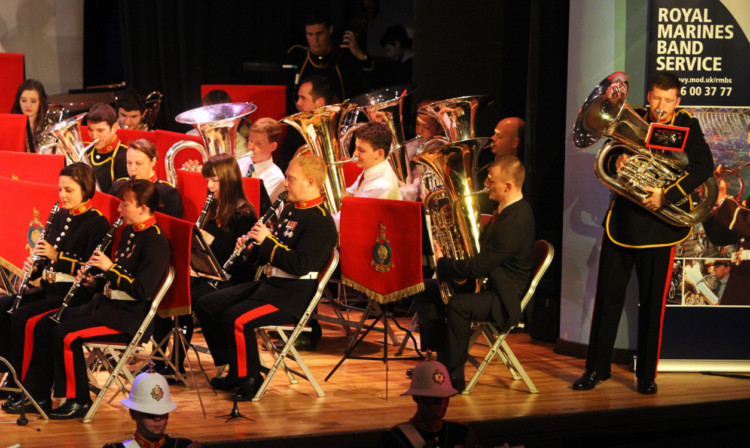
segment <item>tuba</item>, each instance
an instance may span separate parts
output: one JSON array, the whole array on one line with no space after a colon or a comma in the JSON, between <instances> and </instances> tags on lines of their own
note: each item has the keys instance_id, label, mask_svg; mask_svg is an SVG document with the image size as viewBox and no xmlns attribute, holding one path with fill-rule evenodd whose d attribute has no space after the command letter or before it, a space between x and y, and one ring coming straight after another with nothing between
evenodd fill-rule
<instances>
[{"instance_id":1,"label":"tuba","mask_svg":"<svg viewBox=\"0 0 750 448\"><path fill-rule=\"evenodd\" d=\"M488 104L492 101L491 97L486 95L476 95L474 96L466 96L448 99L431 103L419 109L419 113L423 113L436 119L444 129L446 139L451 142L467 140L475 138L475 124L478 111Z\"/></svg>"},{"instance_id":2,"label":"tuba","mask_svg":"<svg viewBox=\"0 0 750 448\"><path fill-rule=\"evenodd\" d=\"M192 141L185 140L175 143L168 151L165 157L165 164L167 171L168 181L176 186L176 170L174 166L174 160L177 153L186 148L193 148L201 154L204 162L212 156L223 153L235 154L235 143L238 125L243 117L255 111L257 107L252 103L222 103L189 110L178 115L175 119L179 123L191 124L199 133L203 139L204 146ZM251 156L253 152L249 152L242 157Z\"/></svg>"},{"instance_id":3,"label":"tuba","mask_svg":"<svg viewBox=\"0 0 750 448\"><path fill-rule=\"evenodd\" d=\"M477 255L480 250L480 237L482 225L477 195L486 193L476 176L476 167L481 153L493 144L490 138L478 138L451 143L424 151L414 156L412 161L428 168L438 180L434 189L426 191L424 205L430 219L429 228L434 244L438 246L445 256L454 259L466 259ZM448 282L439 281L441 298L446 303L453 294L452 285ZM481 280L477 280L477 291L481 288Z\"/></svg>"},{"instance_id":4,"label":"tuba","mask_svg":"<svg viewBox=\"0 0 750 448\"><path fill-rule=\"evenodd\" d=\"M338 126L343 108L339 105L330 105L317 108L307 112L301 112L282 119L281 121L291 126L299 132L305 140L308 150L324 159L327 166L327 177L324 188L325 195L328 205L328 210L332 213L337 213L340 209L343 198L346 194L346 185L344 177L342 164L349 159L346 149L340 145L337 136Z\"/></svg>"},{"instance_id":5,"label":"tuba","mask_svg":"<svg viewBox=\"0 0 750 448\"><path fill-rule=\"evenodd\" d=\"M686 155L681 152L650 149L645 146L650 125L638 115L626 101L629 84L627 74L616 72L604 79L592 92L581 107L573 131L574 145L579 148L586 148L605 136L611 139L598 152L595 163L595 172L600 181L615 192L638 204L651 194L644 187L661 188L677 181L684 173L684 169L688 162ZM718 195L718 183L712 175L699 188L700 198L697 204L691 207L692 193L675 204L666 204L651 213L669 224L680 227L689 227L706 218L714 206ZM613 170L613 159L621 153L628 155L628 159L619 170ZM685 204L689 210L682 209Z\"/></svg>"}]
</instances>

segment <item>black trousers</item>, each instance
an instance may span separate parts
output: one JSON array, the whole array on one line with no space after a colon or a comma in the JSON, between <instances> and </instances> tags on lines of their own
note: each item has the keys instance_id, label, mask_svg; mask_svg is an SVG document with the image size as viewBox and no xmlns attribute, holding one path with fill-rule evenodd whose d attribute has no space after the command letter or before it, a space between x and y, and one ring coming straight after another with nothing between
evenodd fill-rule
<instances>
[{"instance_id":1,"label":"black trousers","mask_svg":"<svg viewBox=\"0 0 750 448\"><path fill-rule=\"evenodd\" d=\"M485 291L477 293L469 292L461 292L453 295L446 306L441 299L437 280L432 279L425 281L425 291L413 296L420 327L421 349L438 351L438 361L442 362L448 369L450 376L460 380L464 380L464 366L467 360L471 333L471 322L493 320L491 311L493 306L499 299L493 292Z\"/></svg>"},{"instance_id":2,"label":"black trousers","mask_svg":"<svg viewBox=\"0 0 750 448\"><path fill-rule=\"evenodd\" d=\"M12 306L15 301L15 296L3 295L0 298L0 355L10 361L19 374L18 369L19 366L14 361L13 355L15 347L12 335L12 319L13 315L7 312ZM18 313L21 309L35 303L45 303L46 292L41 288L33 288L27 290L14 314ZM5 372L5 365L0 362L0 372Z\"/></svg>"},{"instance_id":3,"label":"black trousers","mask_svg":"<svg viewBox=\"0 0 750 448\"><path fill-rule=\"evenodd\" d=\"M260 360L254 328L269 325L295 324L298 320L292 316L280 311L266 299L252 296L261 282L250 282L207 294L194 303L194 310L203 330L205 338L216 366L230 364L230 375L235 378L254 377L260 373Z\"/></svg>"},{"instance_id":4,"label":"black trousers","mask_svg":"<svg viewBox=\"0 0 750 448\"><path fill-rule=\"evenodd\" d=\"M639 294L637 361L636 376L641 379L655 379L658 360L662 326L662 317L671 276L674 257L674 246L642 249L626 248L615 244L604 236L600 258L597 285L586 366L587 370L610 371L611 359L620 319L624 306L627 286L634 266L638 279Z\"/></svg>"}]
</instances>

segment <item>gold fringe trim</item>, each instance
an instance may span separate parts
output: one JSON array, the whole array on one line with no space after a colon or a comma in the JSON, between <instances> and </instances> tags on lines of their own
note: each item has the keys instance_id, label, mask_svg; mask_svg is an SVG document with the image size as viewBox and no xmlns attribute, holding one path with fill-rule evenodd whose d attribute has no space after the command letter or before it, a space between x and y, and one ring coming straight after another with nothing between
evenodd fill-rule
<instances>
[{"instance_id":1,"label":"gold fringe trim","mask_svg":"<svg viewBox=\"0 0 750 448\"><path fill-rule=\"evenodd\" d=\"M425 287L423 281L415 285L384 295L374 291L361 284L354 281L346 276L342 275L342 283L347 286L351 287L356 290L363 293L372 299L382 304L395 302L418 293L425 290Z\"/></svg>"},{"instance_id":2,"label":"gold fringe trim","mask_svg":"<svg viewBox=\"0 0 750 448\"><path fill-rule=\"evenodd\" d=\"M166 309L157 309L157 313L160 317L165 318L176 316L188 315L192 313L190 305L187 306L170 308Z\"/></svg>"}]
</instances>

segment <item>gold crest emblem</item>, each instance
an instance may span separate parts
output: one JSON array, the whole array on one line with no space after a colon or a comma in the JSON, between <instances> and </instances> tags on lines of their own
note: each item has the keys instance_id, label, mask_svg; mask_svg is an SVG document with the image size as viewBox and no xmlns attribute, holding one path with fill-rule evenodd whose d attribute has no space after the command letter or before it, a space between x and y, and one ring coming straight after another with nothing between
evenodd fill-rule
<instances>
[{"instance_id":1,"label":"gold crest emblem","mask_svg":"<svg viewBox=\"0 0 750 448\"><path fill-rule=\"evenodd\" d=\"M26 250L31 250L38 239L43 229L43 223L39 219L39 213L40 215L39 209L33 208L33 219L29 224L29 228L27 234L27 239Z\"/></svg>"},{"instance_id":2,"label":"gold crest emblem","mask_svg":"<svg viewBox=\"0 0 750 448\"><path fill-rule=\"evenodd\" d=\"M373 247L373 258L371 264L377 272L388 272L390 269L395 267L395 265L392 261L392 250L389 244L389 240L386 236L386 226L381 222L379 225L379 235L376 239L375 245Z\"/></svg>"},{"instance_id":3,"label":"gold crest emblem","mask_svg":"<svg viewBox=\"0 0 750 448\"><path fill-rule=\"evenodd\" d=\"M151 393L152 399L153 397L156 401L160 401L163 398L164 394L163 390L159 385L155 385L152 389Z\"/></svg>"},{"instance_id":4,"label":"gold crest emblem","mask_svg":"<svg viewBox=\"0 0 750 448\"><path fill-rule=\"evenodd\" d=\"M443 373L438 369L436 369L433 374L433 380L436 384L440 385L444 383L445 379L445 377Z\"/></svg>"}]
</instances>

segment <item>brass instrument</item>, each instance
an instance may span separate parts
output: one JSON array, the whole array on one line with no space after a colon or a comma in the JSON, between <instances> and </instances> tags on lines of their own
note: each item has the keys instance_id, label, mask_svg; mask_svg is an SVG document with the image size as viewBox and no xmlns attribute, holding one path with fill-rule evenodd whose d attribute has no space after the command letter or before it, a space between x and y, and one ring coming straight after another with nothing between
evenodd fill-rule
<instances>
[{"instance_id":1,"label":"brass instrument","mask_svg":"<svg viewBox=\"0 0 750 448\"><path fill-rule=\"evenodd\" d=\"M222 268L226 278L228 280L231 276L228 271L251 243L258 244L252 238L248 238L245 243L236 248L231 255L225 262ZM282 191L274 202L259 220L259 224L265 224L271 217L275 215L278 209L284 202L288 194L288 191ZM219 280L215 280L209 283L215 288L218 287Z\"/></svg>"},{"instance_id":2,"label":"brass instrument","mask_svg":"<svg viewBox=\"0 0 750 448\"><path fill-rule=\"evenodd\" d=\"M92 268L92 267L87 264L80 275L73 283L67 294L66 294L60 307L54 316L50 316L51 319L57 323L59 323L63 313L69 306L70 302L77 291L85 280ZM113 240L116 230L123 224L123 217L119 217L110 228L94 251L105 252Z\"/></svg>"},{"instance_id":3,"label":"brass instrument","mask_svg":"<svg viewBox=\"0 0 750 448\"><path fill-rule=\"evenodd\" d=\"M214 194L213 192L209 192L201 212L195 224L198 229L202 229L205 223L207 216L208 210L212 202L213 202Z\"/></svg>"},{"instance_id":4,"label":"brass instrument","mask_svg":"<svg viewBox=\"0 0 750 448\"><path fill-rule=\"evenodd\" d=\"M330 105L317 108L307 112L301 112L282 119L281 121L290 125L300 133L306 141L308 150L324 159L327 166L327 177L324 187L324 191L328 206L328 210L332 213L337 213L340 209L343 198L346 194L346 185L343 172L342 161L349 159L349 155L345 147L339 144L337 137L338 126L343 108L339 105Z\"/></svg>"},{"instance_id":5,"label":"brass instrument","mask_svg":"<svg viewBox=\"0 0 750 448\"><path fill-rule=\"evenodd\" d=\"M192 141L185 140L175 143L168 151L165 158L165 163L169 182L176 186L176 170L174 166L174 157L182 150L186 148L193 148L201 154L204 162L212 156L222 153L235 154L237 128L242 118L257 110L254 103L222 103L189 110L178 115L175 119L179 123L191 124L199 133L203 139L204 146ZM252 151L248 151L243 157L252 156Z\"/></svg>"},{"instance_id":6,"label":"brass instrument","mask_svg":"<svg viewBox=\"0 0 750 448\"><path fill-rule=\"evenodd\" d=\"M68 119L60 122L45 130L42 134L43 139L49 141L47 136L52 137L52 143L46 144L40 147L38 152L41 154L53 154L58 149L64 154L66 165L79 162L90 163L87 156L88 153L99 140L95 140L87 146L83 146L80 127L81 127L81 122L87 113L82 113Z\"/></svg>"},{"instance_id":7,"label":"brass instrument","mask_svg":"<svg viewBox=\"0 0 750 448\"><path fill-rule=\"evenodd\" d=\"M7 312L11 315L18 308L25 292L26 292L30 278L41 257L35 254L32 254L30 265L25 272L21 283L18 289L13 303L11 307ZM34 246L45 239L54 217L60 209L60 202L57 200L51 210L47 221Z\"/></svg>"},{"instance_id":8,"label":"brass instrument","mask_svg":"<svg viewBox=\"0 0 750 448\"><path fill-rule=\"evenodd\" d=\"M158 91L154 91L145 97L146 108L143 115L139 129L146 130L155 130L155 124L160 108L162 100L162 94Z\"/></svg>"},{"instance_id":9,"label":"brass instrument","mask_svg":"<svg viewBox=\"0 0 750 448\"><path fill-rule=\"evenodd\" d=\"M418 112L428 115L437 120L444 130L445 138L451 142L467 140L475 138L475 128L476 118L478 111L491 102L492 98L486 95L476 95L474 96L466 96L448 99L434 102L420 108Z\"/></svg>"},{"instance_id":10,"label":"brass instrument","mask_svg":"<svg viewBox=\"0 0 750 448\"><path fill-rule=\"evenodd\" d=\"M618 71L606 78L594 89L581 107L573 131L574 144L579 148L586 148L605 136L611 139L598 152L595 163L595 172L600 181L615 192L641 206L641 202L651 194L643 188L662 188L675 182L684 175L684 169L689 160L683 152L648 149L645 145L650 125L639 116L626 101L629 84L627 74ZM645 209L673 226L688 227L706 218L714 206L718 195L718 183L712 175L699 188L700 198L697 204L688 211L680 207L693 200L691 193L677 203L664 205L656 210ZM612 159L621 153L629 156L622 167L612 172Z\"/></svg>"},{"instance_id":11,"label":"brass instrument","mask_svg":"<svg viewBox=\"0 0 750 448\"><path fill-rule=\"evenodd\" d=\"M466 259L477 255L480 250L480 237L482 226L477 195L485 193L476 175L476 167L480 154L491 147L492 141L488 138L477 138L453 143L430 149L414 156L412 161L428 168L438 178L436 188L426 192L424 202L430 221L429 229L434 243L446 257L454 259ZM453 294L452 284L439 281L441 298L446 303ZM477 280L477 292L481 287L482 280Z\"/></svg>"}]
</instances>

